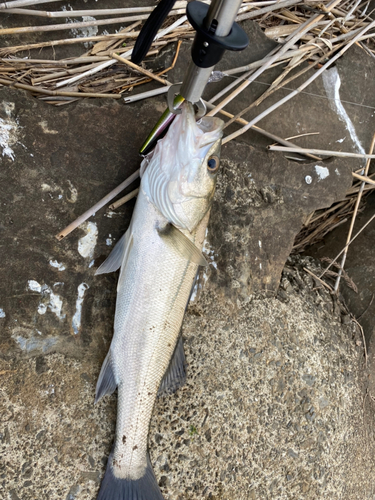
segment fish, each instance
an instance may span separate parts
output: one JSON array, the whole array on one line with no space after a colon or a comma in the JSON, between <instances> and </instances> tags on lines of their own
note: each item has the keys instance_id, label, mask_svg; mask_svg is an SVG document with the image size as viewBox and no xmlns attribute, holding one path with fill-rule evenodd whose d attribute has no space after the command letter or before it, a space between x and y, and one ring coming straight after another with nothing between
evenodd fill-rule
<instances>
[{"instance_id":1,"label":"fish","mask_svg":"<svg viewBox=\"0 0 375 500\"><path fill-rule=\"evenodd\" d=\"M142 162L140 188L130 225L107 259L98 269L96 275L119 270L113 338L98 379L95 402L118 389L116 432L115 439L98 495L97 500L163 500L150 460L147 447L148 434L153 407L159 390L169 391L177 388L185 371L181 365L184 361L183 345L179 335L187 303L200 265L207 265L202 250L220 164L220 153L223 121L215 117L204 117L196 123L193 106L186 101L182 107L182 113L176 117L165 136Z\"/></svg>"}]
</instances>

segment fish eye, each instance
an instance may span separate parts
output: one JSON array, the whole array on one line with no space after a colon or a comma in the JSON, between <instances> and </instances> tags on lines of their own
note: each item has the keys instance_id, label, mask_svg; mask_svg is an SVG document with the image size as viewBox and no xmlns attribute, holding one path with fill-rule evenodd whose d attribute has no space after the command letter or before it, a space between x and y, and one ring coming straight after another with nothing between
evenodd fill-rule
<instances>
[{"instance_id":1,"label":"fish eye","mask_svg":"<svg viewBox=\"0 0 375 500\"><path fill-rule=\"evenodd\" d=\"M217 171L219 167L220 163L220 162L219 158L215 155L209 158L207 164L207 168L209 172L213 173Z\"/></svg>"}]
</instances>

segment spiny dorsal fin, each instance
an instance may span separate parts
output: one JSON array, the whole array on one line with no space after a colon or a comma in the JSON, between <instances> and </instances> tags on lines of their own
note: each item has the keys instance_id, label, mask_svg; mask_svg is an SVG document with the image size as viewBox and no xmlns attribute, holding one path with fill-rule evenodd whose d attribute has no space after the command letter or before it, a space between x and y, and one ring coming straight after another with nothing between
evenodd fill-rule
<instances>
[{"instance_id":1,"label":"spiny dorsal fin","mask_svg":"<svg viewBox=\"0 0 375 500\"><path fill-rule=\"evenodd\" d=\"M158 230L159 235L167 245L169 245L179 252L180 254L188 260L202 266L207 266L208 264L205 258L200 250L196 247L194 243L185 236L181 231L171 224L167 224L164 228Z\"/></svg>"}]
</instances>

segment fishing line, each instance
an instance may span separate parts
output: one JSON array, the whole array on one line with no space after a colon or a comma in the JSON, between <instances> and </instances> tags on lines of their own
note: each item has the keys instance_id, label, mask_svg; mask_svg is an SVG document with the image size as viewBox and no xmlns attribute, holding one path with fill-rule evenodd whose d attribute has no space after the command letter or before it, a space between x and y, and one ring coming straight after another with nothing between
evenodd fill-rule
<instances>
[{"instance_id":1,"label":"fishing line","mask_svg":"<svg viewBox=\"0 0 375 500\"><path fill-rule=\"evenodd\" d=\"M369 109L374 110L375 110L375 107L367 105L354 102L348 101L341 99L330 98L326 96L313 93L305 91L300 91L299 93L301 94L305 94L311 96L317 97L323 99L339 102ZM270 87L272 84L264 82L258 80L254 80L253 83L258 83L258 84ZM282 87L276 90L278 91L285 90L294 91L295 89L287 87ZM227 75L225 76L230 77L234 79L237 78L232 75Z\"/></svg>"}]
</instances>

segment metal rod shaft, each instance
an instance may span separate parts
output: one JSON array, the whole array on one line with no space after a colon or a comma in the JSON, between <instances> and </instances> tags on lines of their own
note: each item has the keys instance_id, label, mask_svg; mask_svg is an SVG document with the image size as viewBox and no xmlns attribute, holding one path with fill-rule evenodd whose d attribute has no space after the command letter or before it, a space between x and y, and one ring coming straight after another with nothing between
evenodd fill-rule
<instances>
[{"instance_id":1,"label":"metal rod shaft","mask_svg":"<svg viewBox=\"0 0 375 500\"><path fill-rule=\"evenodd\" d=\"M231 29L241 4L241 0L212 0L206 19L206 25L208 29L214 19L217 21L217 27L215 33L218 36L224 37L228 35ZM194 103L199 101L210 76L215 66L208 68L201 68L195 65L194 61L191 61L181 87L180 94L188 101Z\"/></svg>"}]
</instances>

